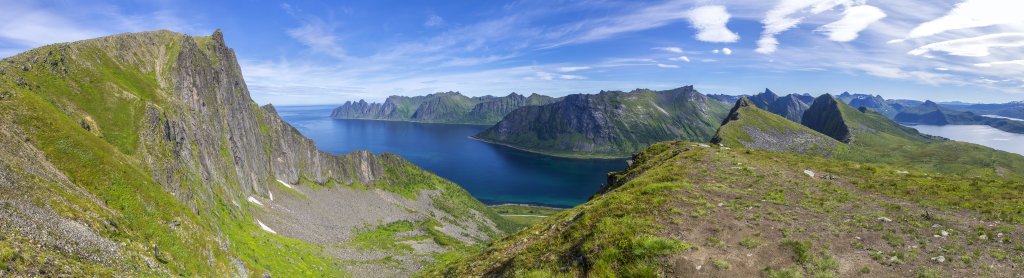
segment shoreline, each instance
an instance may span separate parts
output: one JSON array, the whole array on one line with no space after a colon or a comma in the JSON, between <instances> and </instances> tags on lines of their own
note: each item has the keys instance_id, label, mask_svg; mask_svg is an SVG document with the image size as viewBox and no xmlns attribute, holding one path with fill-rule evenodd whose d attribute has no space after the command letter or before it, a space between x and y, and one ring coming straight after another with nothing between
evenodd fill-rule
<instances>
[{"instance_id":1,"label":"shoreline","mask_svg":"<svg viewBox=\"0 0 1024 278\"><path fill-rule=\"evenodd\" d=\"M502 203L500 204L490 205L486 205L487 207L508 206L515 206L530 207L546 209L560 210L564 210L572 208L572 207L568 208L564 208L548 206L531 204L521 203Z\"/></svg>"},{"instance_id":2,"label":"shoreline","mask_svg":"<svg viewBox=\"0 0 1024 278\"><path fill-rule=\"evenodd\" d=\"M591 156L573 155L559 154L535 150L529 149L522 147L513 145L506 143L497 142L489 140L476 137L473 135L467 137L471 139L490 144L502 146L522 151L548 156L561 158L574 159L590 159L611 160L628 159L632 156L614 157L616 156Z\"/></svg>"},{"instance_id":3,"label":"shoreline","mask_svg":"<svg viewBox=\"0 0 1024 278\"><path fill-rule=\"evenodd\" d=\"M328 116L329 119L336 120L349 120L372 121L397 122L413 123L420 124L430 124L453 125L458 125L481 126L493 126L494 124L469 123L457 123L435 122L427 122L415 121L403 120L381 119L377 119L355 118L337 118L332 116Z\"/></svg>"}]
</instances>

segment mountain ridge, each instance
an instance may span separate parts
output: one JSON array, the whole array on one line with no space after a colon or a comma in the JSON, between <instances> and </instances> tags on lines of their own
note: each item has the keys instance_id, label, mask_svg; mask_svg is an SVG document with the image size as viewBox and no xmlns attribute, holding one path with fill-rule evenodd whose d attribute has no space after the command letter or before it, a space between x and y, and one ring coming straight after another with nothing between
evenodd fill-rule
<instances>
[{"instance_id":1,"label":"mountain ridge","mask_svg":"<svg viewBox=\"0 0 1024 278\"><path fill-rule=\"evenodd\" d=\"M4 59L0 66L0 118L0 178L4 213L0 218L0 251L18 249L18 256L0 258L7 273L30 275L106 276L115 274L208 276L301 273L331 276L417 268L423 264L410 253L383 250L406 260L387 269L373 264L351 264L344 262L368 260L367 254L342 259L334 253L360 248L346 244L384 224L397 221L425 222L414 230L432 235L417 242L443 249L503 235L502 219L455 185L437 177L392 154L373 155L364 150L338 156L319 151L314 143L281 119L271 105L261 107L251 100L233 50L227 47L219 29L209 37L197 37L166 31L131 33L41 47ZM326 213L357 199L377 203L357 219ZM335 235L323 241L301 228L330 227Z\"/></svg>"},{"instance_id":2,"label":"mountain ridge","mask_svg":"<svg viewBox=\"0 0 1024 278\"><path fill-rule=\"evenodd\" d=\"M488 142L512 146L518 148L551 155L596 158L615 158L626 157L658 141L680 138L689 138L705 141L711 138L717 126L727 111L726 107L694 90L691 85L675 89L662 91L639 89L630 92L604 91L593 95L577 94L567 96L557 102L539 106L529 106L517 109L496 124L472 137Z\"/></svg>"}]
</instances>

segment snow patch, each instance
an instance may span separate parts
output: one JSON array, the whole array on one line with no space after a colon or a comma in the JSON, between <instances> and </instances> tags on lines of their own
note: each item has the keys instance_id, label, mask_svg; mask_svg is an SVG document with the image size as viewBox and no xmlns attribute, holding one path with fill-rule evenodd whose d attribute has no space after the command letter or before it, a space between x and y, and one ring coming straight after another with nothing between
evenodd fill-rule
<instances>
[{"instance_id":1,"label":"snow patch","mask_svg":"<svg viewBox=\"0 0 1024 278\"><path fill-rule=\"evenodd\" d=\"M290 189L294 189L294 187L288 183L283 181L279 179L277 181L286 187Z\"/></svg>"},{"instance_id":2,"label":"snow patch","mask_svg":"<svg viewBox=\"0 0 1024 278\"><path fill-rule=\"evenodd\" d=\"M249 202L256 204L262 207L264 204L257 199L252 196L249 196L248 199Z\"/></svg>"},{"instance_id":3,"label":"snow patch","mask_svg":"<svg viewBox=\"0 0 1024 278\"><path fill-rule=\"evenodd\" d=\"M259 220L257 220L257 222L261 229L272 234L277 234L276 232Z\"/></svg>"}]
</instances>

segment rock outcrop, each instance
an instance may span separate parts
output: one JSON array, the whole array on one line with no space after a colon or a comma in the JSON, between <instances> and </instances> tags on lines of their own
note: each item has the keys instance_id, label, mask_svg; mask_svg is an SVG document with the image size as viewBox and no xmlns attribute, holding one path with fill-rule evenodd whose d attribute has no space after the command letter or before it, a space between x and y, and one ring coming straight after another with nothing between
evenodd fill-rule
<instances>
[{"instance_id":1,"label":"rock outcrop","mask_svg":"<svg viewBox=\"0 0 1024 278\"><path fill-rule=\"evenodd\" d=\"M853 138L849 127L839 106L839 101L830 94L827 94L817 97L814 102L805 112L802 118L802 124L814 130L826 135L839 141L849 143Z\"/></svg>"}]
</instances>

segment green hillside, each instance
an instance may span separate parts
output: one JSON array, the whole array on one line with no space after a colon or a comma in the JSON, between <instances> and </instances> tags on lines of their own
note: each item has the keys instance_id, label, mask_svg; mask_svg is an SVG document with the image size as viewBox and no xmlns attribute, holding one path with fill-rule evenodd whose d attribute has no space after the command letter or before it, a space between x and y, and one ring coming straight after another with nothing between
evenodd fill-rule
<instances>
[{"instance_id":1,"label":"green hillside","mask_svg":"<svg viewBox=\"0 0 1024 278\"><path fill-rule=\"evenodd\" d=\"M231 276L339 276L378 273L380 269L409 272L418 268L431 253L387 251L389 256L405 260L396 264L366 256L338 257L361 232L399 220L429 223L410 230L431 236L403 240L443 250L496 238L515 227L457 186L422 170L395 155L358 152L337 156L318 151L315 145L282 120L271 106L259 107L251 100L233 51L226 46L219 30L209 37L196 37L165 31L126 34L41 47L0 61L0 132L0 272L0 276L179 276L202 277ZM324 214L343 204L361 200L383 204L354 218L349 215ZM331 233L315 233L320 227L330 229Z\"/></svg>"},{"instance_id":2,"label":"green hillside","mask_svg":"<svg viewBox=\"0 0 1024 278\"><path fill-rule=\"evenodd\" d=\"M611 175L611 188L582 205L562 212L511 236L486 245L451 253L420 275L435 277L491 276L496 277L655 277L659 276L770 277L870 277L913 276L934 277L987 275L998 276L1013 272L1024 264L1024 250L1011 238L1024 232L1020 180L989 176L975 177L918 172L901 167L845 161L797 154L717 147L685 142L669 142L655 144L636 157L630 169Z\"/></svg>"},{"instance_id":3,"label":"green hillside","mask_svg":"<svg viewBox=\"0 0 1024 278\"><path fill-rule=\"evenodd\" d=\"M834 152L843 150L846 146L831 138L776 114L758 108L746 98L741 98L734 106L711 142L717 144L734 147L796 153L814 154L824 156L829 156Z\"/></svg>"}]
</instances>

